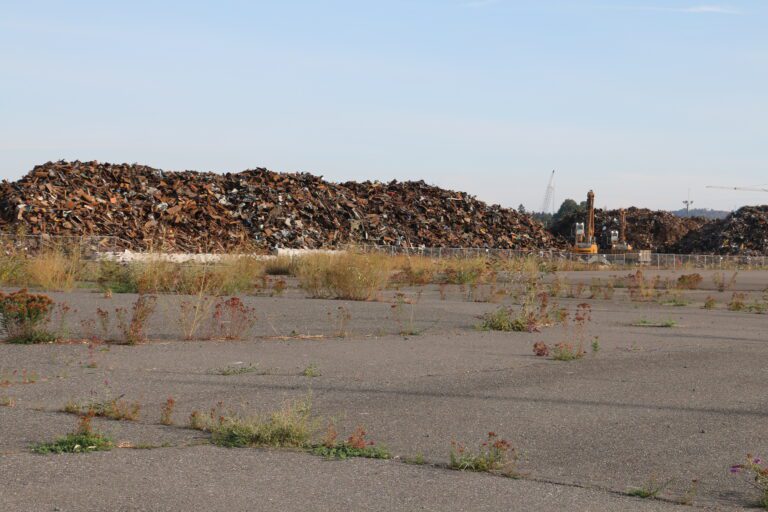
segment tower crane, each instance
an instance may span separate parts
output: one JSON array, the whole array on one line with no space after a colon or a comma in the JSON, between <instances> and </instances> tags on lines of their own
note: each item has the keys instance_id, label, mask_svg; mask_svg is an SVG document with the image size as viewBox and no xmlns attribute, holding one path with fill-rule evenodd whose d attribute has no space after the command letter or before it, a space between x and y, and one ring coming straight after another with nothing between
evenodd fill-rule
<instances>
[{"instance_id":1,"label":"tower crane","mask_svg":"<svg viewBox=\"0 0 768 512\"><path fill-rule=\"evenodd\" d=\"M705 188L730 190L741 191L764 192L768 192L768 188L758 187L742 187L720 186L707 186Z\"/></svg>"},{"instance_id":2,"label":"tower crane","mask_svg":"<svg viewBox=\"0 0 768 512\"><path fill-rule=\"evenodd\" d=\"M555 187L554 186L554 179L555 171L553 170L550 177L546 190L541 210L542 213L547 213L548 209L553 213L555 213L554 194Z\"/></svg>"}]
</instances>

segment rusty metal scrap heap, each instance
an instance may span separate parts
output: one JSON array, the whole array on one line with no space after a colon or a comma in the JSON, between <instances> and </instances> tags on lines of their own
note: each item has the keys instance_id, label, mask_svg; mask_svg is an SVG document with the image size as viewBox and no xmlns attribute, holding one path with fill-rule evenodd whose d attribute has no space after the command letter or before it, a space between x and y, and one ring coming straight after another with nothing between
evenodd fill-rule
<instances>
[{"instance_id":1,"label":"rusty metal scrap heap","mask_svg":"<svg viewBox=\"0 0 768 512\"><path fill-rule=\"evenodd\" d=\"M336 184L306 173L282 174L259 168L236 173L220 174L194 171L172 172L135 164L59 161L37 166L20 180L0 184L0 230L12 233L22 226L30 234L115 236L121 239L120 247L136 250L159 248L189 252L212 252L233 250L248 245L265 251L274 247L307 248L329 248L352 243L421 245L435 247L488 247L518 249L552 248L562 245L536 221L513 210L485 204L472 196L427 185L423 182L353 183Z\"/></svg>"},{"instance_id":2,"label":"rusty metal scrap heap","mask_svg":"<svg viewBox=\"0 0 768 512\"><path fill-rule=\"evenodd\" d=\"M728 215L725 219L714 221L706 225L702 229L690 233L679 242L677 249L682 252L691 253L711 253L727 255L768 255L768 205L760 206L746 206Z\"/></svg>"},{"instance_id":3,"label":"rusty metal scrap heap","mask_svg":"<svg viewBox=\"0 0 768 512\"><path fill-rule=\"evenodd\" d=\"M676 252L678 242L689 233L698 230L712 221L699 217L679 217L667 211L655 211L643 208L630 207L626 211L626 227L627 242L637 249L649 249L655 252ZM571 232L576 222L583 222L584 213L567 214L552 226L551 231L559 236L572 239ZM598 232L605 226L609 229L616 228L619 216L619 210L609 210L595 209L595 225Z\"/></svg>"}]
</instances>

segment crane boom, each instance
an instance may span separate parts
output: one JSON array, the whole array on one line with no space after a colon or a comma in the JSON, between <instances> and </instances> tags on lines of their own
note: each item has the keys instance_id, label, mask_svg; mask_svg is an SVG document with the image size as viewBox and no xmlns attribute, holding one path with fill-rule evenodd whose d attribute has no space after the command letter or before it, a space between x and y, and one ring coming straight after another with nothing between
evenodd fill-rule
<instances>
[{"instance_id":1,"label":"crane boom","mask_svg":"<svg viewBox=\"0 0 768 512\"><path fill-rule=\"evenodd\" d=\"M554 180L555 170L553 170L550 177L545 193L544 199L542 204L541 211L543 213L547 213L550 208L553 214L554 212Z\"/></svg>"},{"instance_id":2,"label":"crane boom","mask_svg":"<svg viewBox=\"0 0 768 512\"><path fill-rule=\"evenodd\" d=\"M768 188L754 187L743 187L721 186L706 186L706 188L728 190L743 191L766 192L768 192Z\"/></svg>"}]
</instances>

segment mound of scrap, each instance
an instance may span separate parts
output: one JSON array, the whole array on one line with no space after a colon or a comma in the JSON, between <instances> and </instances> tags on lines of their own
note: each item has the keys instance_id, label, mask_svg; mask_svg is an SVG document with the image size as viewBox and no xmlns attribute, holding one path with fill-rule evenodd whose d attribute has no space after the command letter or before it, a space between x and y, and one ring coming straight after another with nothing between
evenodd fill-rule
<instances>
[{"instance_id":1,"label":"mound of scrap","mask_svg":"<svg viewBox=\"0 0 768 512\"><path fill-rule=\"evenodd\" d=\"M743 207L725 218L708 224L698 231L693 231L680 240L677 249L682 252L689 253L707 253L727 255L768 255L768 205Z\"/></svg>"},{"instance_id":2,"label":"mound of scrap","mask_svg":"<svg viewBox=\"0 0 768 512\"><path fill-rule=\"evenodd\" d=\"M635 249L648 249L654 252L675 252L681 239L690 233L698 230L713 222L704 218L698 217L678 217L670 212L631 207L626 210L626 239ZM577 212L563 216L549 228L553 234L572 240L572 231L576 222L585 222L585 212ZM619 228L619 210L607 210L595 209L595 228L598 239L604 228L608 231Z\"/></svg>"},{"instance_id":3,"label":"mound of scrap","mask_svg":"<svg viewBox=\"0 0 768 512\"><path fill-rule=\"evenodd\" d=\"M224 252L246 248L267 251L276 247L299 248L332 248L350 244L373 244L442 247L480 247L529 250L557 248L563 245L536 221L511 209L488 205L467 194L443 189L420 182L354 183L335 184L306 173L276 173L262 168L227 174L189 171L172 172L139 165L59 161L37 166L20 180L0 184L0 230L7 233L62 235L91 235L115 237L117 248L136 250L158 249L188 252Z\"/></svg>"}]
</instances>

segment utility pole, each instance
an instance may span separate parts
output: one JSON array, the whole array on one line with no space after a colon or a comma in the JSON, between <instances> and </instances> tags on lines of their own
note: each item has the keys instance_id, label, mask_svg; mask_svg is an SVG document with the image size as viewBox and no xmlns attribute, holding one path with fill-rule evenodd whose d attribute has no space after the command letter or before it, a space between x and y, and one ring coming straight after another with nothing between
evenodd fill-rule
<instances>
[{"instance_id":1,"label":"utility pole","mask_svg":"<svg viewBox=\"0 0 768 512\"><path fill-rule=\"evenodd\" d=\"M690 206L695 202L690 199L690 189L688 189L688 196L687 200L684 200L683 203L686 207L686 215L690 217Z\"/></svg>"}]
</instances>

